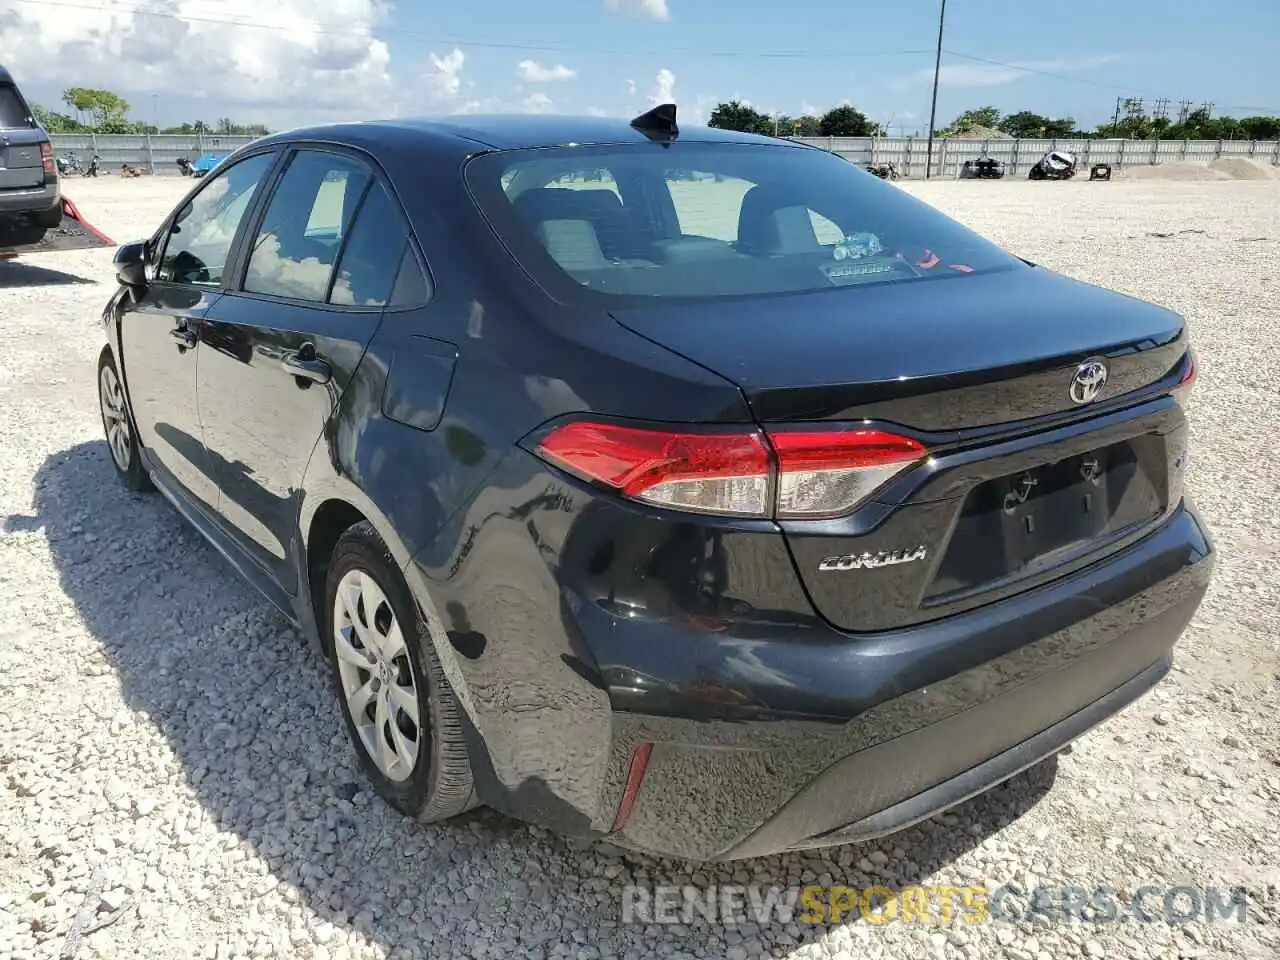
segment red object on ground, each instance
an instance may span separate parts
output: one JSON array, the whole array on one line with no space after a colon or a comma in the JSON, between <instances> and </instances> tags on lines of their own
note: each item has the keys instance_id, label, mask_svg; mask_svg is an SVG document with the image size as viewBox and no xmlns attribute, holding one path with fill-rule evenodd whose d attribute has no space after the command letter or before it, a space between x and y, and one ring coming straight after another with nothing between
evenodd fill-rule
<instances>
[{"instance_id":1,"label":"red object on ground","mask_svg":"<svg viewBox=\"0 0 1280 960\"><path fill-rule=\"evenodd\" d=\"M87 222L75 204L69 198L63 197L62 201L64 221L67 217L76 221L105 244L114 246L115 242L110 237Z\"/></svg>"}]
</instances>

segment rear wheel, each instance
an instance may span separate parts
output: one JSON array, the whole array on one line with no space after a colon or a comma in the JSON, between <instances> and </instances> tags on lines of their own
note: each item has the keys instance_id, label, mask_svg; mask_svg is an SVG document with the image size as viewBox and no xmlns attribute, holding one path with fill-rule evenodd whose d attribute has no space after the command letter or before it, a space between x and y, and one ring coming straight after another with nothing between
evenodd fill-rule
<instances>
[{"instance_id":1,"label":"rear wheel","mask_svg":"<svg viewBox=\"0 0 1280 960\"><path fill-rule=\"evenodd\" d=\"M368 522L355 525L340 537L327 571L325 640L331 654L331 667L347 728L364 771L382 797L402 813L426 821L438 821L462 812L472 805L473 780L461 724L459 706L441 668L421 614L389 552Z\"/></svg>"},{"instance_id":2,"label":"rear wheel","mask_svg":"<svg viewBox=\"0 0 1280 960\"><path fill-rule=\"evenodd\" d=\"M101 353L98 365L98 378L100 409L104 431L110 450L112 463L118 478L125 487L136 492L144 492L154 489L149 476L142 464L135 431L120 377L110 348L106 346Z\"/></svg>"}]
</instances>

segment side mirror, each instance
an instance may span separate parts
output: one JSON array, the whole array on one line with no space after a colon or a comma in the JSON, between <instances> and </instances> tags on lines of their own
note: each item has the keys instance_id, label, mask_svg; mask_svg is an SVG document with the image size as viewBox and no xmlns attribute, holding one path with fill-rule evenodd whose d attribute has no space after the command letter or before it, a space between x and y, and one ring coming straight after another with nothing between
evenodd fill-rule
<instances>
[{"instance_id":1,"label":"side mirror","mask_svg":"<svg viewBox=\"0 0 1280 960\"><path fill-rule=\"evenodd\" d=\"M133 241L119 247L114 258L117 278L121 284L134 288L146 287L148 281L146 276L147 246L146 241Z\"/></svg>"}]
</instances>

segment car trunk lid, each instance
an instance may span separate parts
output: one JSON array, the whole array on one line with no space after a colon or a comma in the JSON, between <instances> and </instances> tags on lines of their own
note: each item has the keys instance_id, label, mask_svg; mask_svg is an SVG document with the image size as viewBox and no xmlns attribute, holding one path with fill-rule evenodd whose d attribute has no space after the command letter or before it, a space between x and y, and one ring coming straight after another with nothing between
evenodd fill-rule
<instances>
[{"instance_id":1,"label":"car trunk lid","mask_svg":"<svg viewBox=\"0 0 1280 960\"><path fill-rule=\"evenodd\" d=\"M819 611L836 626L857 632L889 629L944 616L1030 587L1120 548L1177 504L1185 445L1185 420L1163 385L1180 370L1186 351L1183 321L1170 311L1036 268L1018 266L1010 271L804 295L620 310L613 315L625 326L738 383L759 423L773 431L796 424L837 423L899 431L923 441L929 455L890 481L846 517L780 520L800 576ZM1095 396L1072 390L1074 376L1094 357L1104 362L1108 375Z\"/></svg>"}]
</instances>

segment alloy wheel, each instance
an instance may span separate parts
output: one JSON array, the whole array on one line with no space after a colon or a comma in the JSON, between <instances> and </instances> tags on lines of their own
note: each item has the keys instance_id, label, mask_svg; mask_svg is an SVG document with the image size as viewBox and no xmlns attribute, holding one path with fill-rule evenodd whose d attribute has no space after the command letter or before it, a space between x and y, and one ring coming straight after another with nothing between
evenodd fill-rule
<instances>
[{"instance_id":1,"label":"alloy wheel","mask_svg":"<svg viewBox=\"0 0 1280 960\"><path fill-rule=\"evenodd\" d=\"M407 780L414 771L423 737L415 670L401 628L384 591L369 573L355 568L341 577L335 595L332 621L334 653L337 660L343 696L363 748L384 777L396 782Z\"/></svg>"},{"instance_id":2,"label":"alloy wheel","mask_svg":"<svg viewBox=\"0 0 1280 960\"><path fill-rule=\"evenodd\" d=\"M112 453L113 460L121 472L129 472L133 447L132 433L122 388L115 370L109 364L103 366L100 372L100 404L105 433Z\"/></svg>"}]
</instances>

